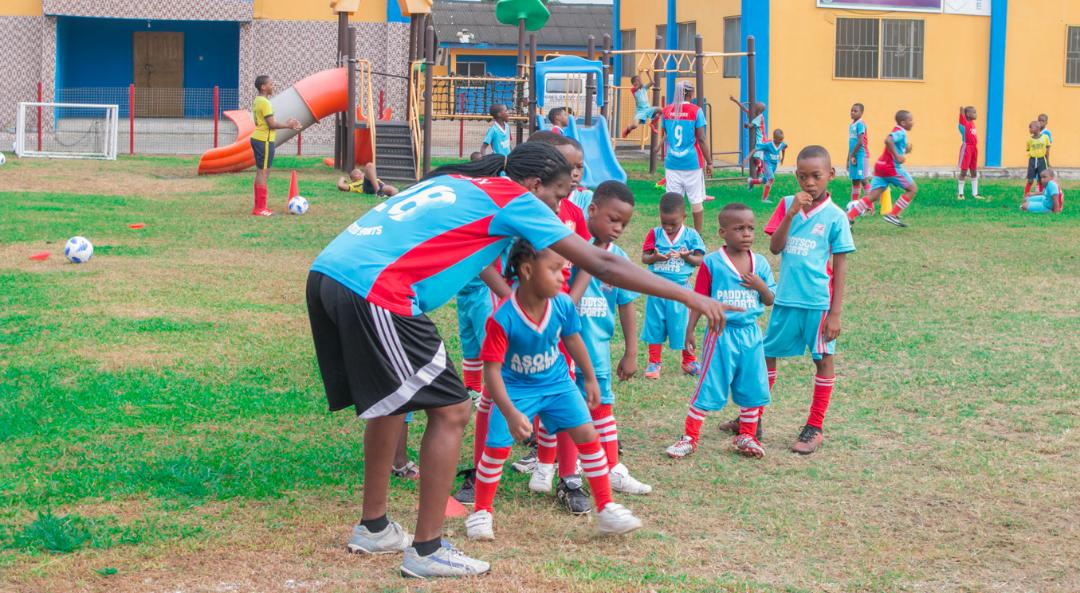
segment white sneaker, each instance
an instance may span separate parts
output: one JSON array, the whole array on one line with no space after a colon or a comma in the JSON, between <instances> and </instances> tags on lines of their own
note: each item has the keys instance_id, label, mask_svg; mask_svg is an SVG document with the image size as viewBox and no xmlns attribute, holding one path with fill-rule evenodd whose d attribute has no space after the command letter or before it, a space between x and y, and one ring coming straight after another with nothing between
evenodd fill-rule
<instances>
[{"instance_id":1,"label":"white sneaker","mask_svg":"<svg viewBox=\"0 0 1080 593\"><path fill-rule=\"evenodd\" d=\"M485 510L481 510L473 513L468 516L465 522L466 532L468 539L473 540L494 540L495 536L493 530L493 517L491 513Z\"/></svg>"},{"instance_id":2,"label":"white sneaker","mask_svg":"<svg viewBox=\"0 0 1080 593\"><path fill-rule=\"evenodd\" d=\"M631 476L625 464L619 463L610 470L609 477L611 488L615 491L628 494L641 495L649 494L652 490L651 486L643 483Z\"/></svg>"},{"instance_id":3,"label":"white sneaker","mask_svg":"<svg viewBox=\"0 0 1080 593\"><path fill-rule=\"evenodd\" d=\"M541 493L546 493L551 492L555 469L554 464L549 464L537 463L529 481L529 489L534 492Z\"/></svg>"},{"instance_id":4,"label":"white sneaker","mask_svg":"<svg viewBox=\"0 0 1080 593\"><path fill-rule=\"evenodd\" d=\"M690 437L685 435L675 443L667 448L666 451L667 455L672 458L684 458L696 451L697 445L695 441Z\"/></svg>"},{"instance_id":5,"label":"white sneaker","mask_svg":"<svg viewBox=\"0 0 1080 593\"><path fill-rule=\"evenodd\" d=\"M470 577L485 574L490 571L490 563L469 557L458 550L448 542L443 540L439 549L431 555L421 557L412 546L408 547L405 551L400 571L402 576L407 577L424 579L440 577Z\"/></svg>"},{"instance_id":6,"label":"white sneaker","mask_svg":"<svg viewBox=\"0 0 1080 593\"><path fill-rule=\"evenodd\" d=\"M347 544L347 550L352 553L371 554L385 554L402 552L411 545L413 538L398 523L391 521L388 526L379 532L372 532L359 523L355 525Z\"/></svg>"},{"instance_id":7,"label":"white sneaker","mask_svg":"<svg viewBox=\"0 0 1080 593\"><path fill-rule=\"evenodd\" d=\"M634 516L630 510L616 503L609 503L597 515L596 530L603 535L619 535L628 533L642 527L642 521Z\"/></svg>"}]
</instances>

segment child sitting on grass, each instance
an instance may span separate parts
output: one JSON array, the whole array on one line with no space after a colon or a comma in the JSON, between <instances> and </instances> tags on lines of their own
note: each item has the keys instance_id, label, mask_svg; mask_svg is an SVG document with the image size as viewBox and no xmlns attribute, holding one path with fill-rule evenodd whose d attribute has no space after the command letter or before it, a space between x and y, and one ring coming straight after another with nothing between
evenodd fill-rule
<instances>
[{"instance_id":1,"label":"child sitting on grass","mask_svg":"<svg viewBox=\"0 0 1080 593\"><path fill-rule=\"evenodd\" d=\"M1020 208L1025 211L1032 213L1061 213L1063 209L1063 194L1056 180L1056 174L1052 169L1048 168L1042 171L1040 175L1040 185L1044 187L1043 193L1030 195L1026 197Z\"/></svg>"},{"instance_id":2,"label":"child sitting on grass","mask_svg":"<svg viewBox=\"0 0 1080 593\"><path fill-rule=\"evenodd\" d=\"M724 407L730 390L732 400L740 409L737 431L733 443L738 453L759 459L765 453L757 437L759 420L764 406L770 402L770 388L763 350L763 335L756 322L766 307L773 305L775 284L771 268L765 256L751 252L754 240L755 220L752 210L743 203L730 203L723 208L718 216L719 233L725 244L721 249L706 255L696 280L695 291L743 310L726 313L727 323L722 333L707 332L704 339L702 359L704 371L689 407L684 425L684 435L666 450L671 458L686 457L696 450L705 416ZM686 349L696 350L695 329L700 315L690 314L686 332Z\"/></svg>"}]
</instances>

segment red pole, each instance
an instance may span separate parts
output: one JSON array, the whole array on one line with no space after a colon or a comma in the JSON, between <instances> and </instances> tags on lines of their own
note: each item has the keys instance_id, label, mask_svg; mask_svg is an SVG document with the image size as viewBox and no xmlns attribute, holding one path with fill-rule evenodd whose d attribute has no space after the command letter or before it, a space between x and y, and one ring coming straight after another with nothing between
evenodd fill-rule
<instances>
[{"instance_id":1,"label":"red pole","mask_svg":"<svg viewBox=\"0 0 1080 593\"><path fill-rule=\"evenodd\" d=\"M41 105L37 106L37 151L41 153L42 147L42 115L43 113ZM39 103L43 102L43 86L40 80L37 84L37 100Z\"/></svg>"},{"instance_id":2,"label":"red pole","mask_svg":"<svg viewBox=\"0 0 1080 593\"><path fill-rule=\"evenodd\" d=\"M464 125L464 121L462 118L459 122L459 158L463 158ZM459 98L459 114L464 113L465 103L465 97L463 93Z\"/></svg>"},{"instance_id":3,"label":"red pole","mask_svg":"<svg viewBox=\"0 0 1080 593\"><path fill-rule=\"evenodd\" d=\"M213 88L213 110L214 136L213 147L218 148L219 116L219 88L216 84Z\"/></svg>"},{"instance_id":4,"label":"red pole","mask_svg":"<svg viewBox=\"0 0 1080 593\"><path fill-rule=\"evenodd\" d=\"M296 155L298 156L302 156L302 133L297 134L297 141L296 145L297 145Z\"/></svg>"},{"instance_id":5,"label":"red pole","mask_svg":"<svg viewBox=\"0 0 1080 593\"><path fill-rule=\"evenodd\" d=\"M135 124L134 119L135 85L130 83L129 88L129 154L134 155L134 138Z\"/></svg>"}]
</instances>

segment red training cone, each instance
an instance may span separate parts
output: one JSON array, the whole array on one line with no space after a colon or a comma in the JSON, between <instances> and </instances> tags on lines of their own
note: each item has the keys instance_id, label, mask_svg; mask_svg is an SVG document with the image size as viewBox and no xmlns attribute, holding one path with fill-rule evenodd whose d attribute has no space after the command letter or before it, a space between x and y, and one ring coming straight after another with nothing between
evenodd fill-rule
<instances>
[{"instance_id":1,"label":"red training cone","mask_svg":"<svg viewBox=\"0 0 1080 593\"><path fill-rule=\"evenodd\" d=\"M46 251L36 252L29 256L29 259L36 261L44 261L49 258L50 252Z\"/></svg>"},{"instance_id":2,"label":"red training cone","mask_svg":"<svg viewBox=\"0 0 1080 593\"><path fill-rule=\"evenodd\" d=\"M296 171L294 168L293 173L293 178L288 180L288 198L285 199L285 210L288 210L288 201L300 195L300 189L296 185Z\"/></svg>"},{"instance_id":3,"label":"red training cone","mask_svg":"<svg viewBox=\"0 0 1080 593\"><path fill-rule=\"evenodd\" d=\"M466 516L468 513L467 509L458 501L451 496L447 500L445 515L447 517L453 517Z\"/></svg>"}]
</instances>

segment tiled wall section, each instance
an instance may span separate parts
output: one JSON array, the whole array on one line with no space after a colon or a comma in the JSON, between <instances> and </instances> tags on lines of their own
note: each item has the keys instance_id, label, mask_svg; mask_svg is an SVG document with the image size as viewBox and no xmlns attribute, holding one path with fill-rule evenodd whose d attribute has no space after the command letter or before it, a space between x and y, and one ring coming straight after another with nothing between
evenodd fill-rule
<instances>
[{"instance_id":1,"label":"tiled wall section","mask_svg":"<svg viewBox=\"0 0 1080 593\"><path fill-rule=\"evenodd\" d=\"M268 74L274 78L276 91L280 92L304 77L335 66L337 30L335 23L327 21L269 21L257 20L241 26L240 89L240 107L249 106L255 95L253 80L258 74ZM404 76L406 71L408 40L408 26L403 24L371 23L356 23L357 35L356 56L370 61L374 72ZM393 108L395 119L403 119L406 96L406 81L402 78L374 75L373 80L374 103L378 106L378 90L383 89L385 97L385 105ZM304 144L333 145L332 118L327 118L323 122L304 131Z\"/></svg>"},{"instance_id":2,"label":"tiled wall section","mask_svg":"<svg viewBox=\"0 0 1080 593\"><path fill-rule=\"evenodd\" d=\"M42 45L45 19L41 17L0 17L0 37L3 41L3 50L0 54L0 114L0 151L10 151L14 137L17 103L23 101L36 101L37 83L42 80L41 62L43 53Z\"/></svg>"},{"instance_id":3,"label":"tiled wall section","mask_svg":"<svg viewBox=\"0 0 1080 593\"><path fill-rule=\"evenodd\" d=\"M184 20L250 21L253 16L253 0L60 0L43 0L43 12L47 15L77 16L140 19Z\"/></svg>"}]
</instances>

